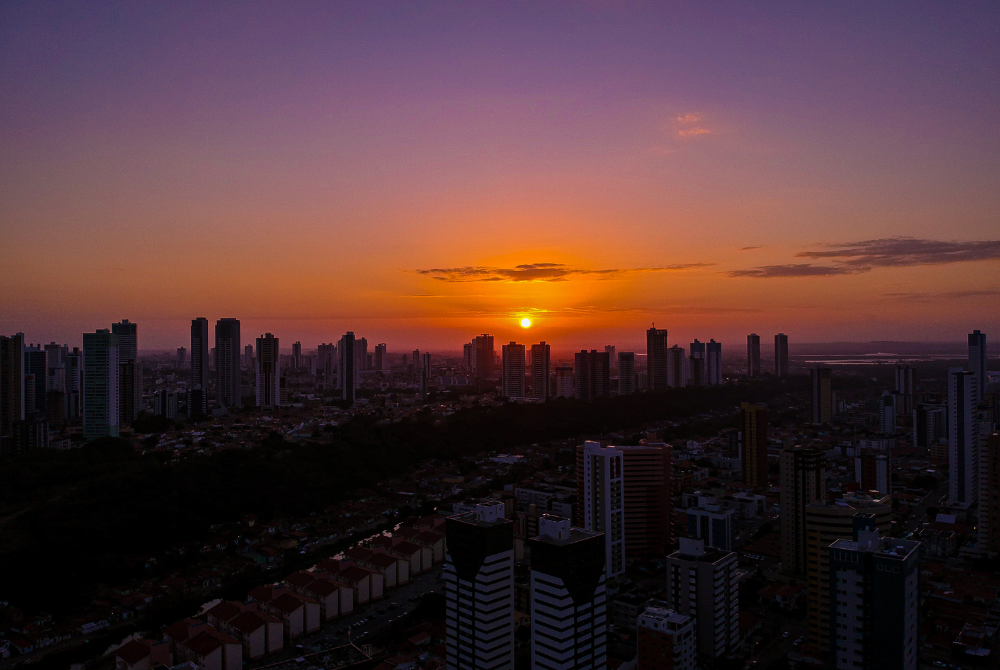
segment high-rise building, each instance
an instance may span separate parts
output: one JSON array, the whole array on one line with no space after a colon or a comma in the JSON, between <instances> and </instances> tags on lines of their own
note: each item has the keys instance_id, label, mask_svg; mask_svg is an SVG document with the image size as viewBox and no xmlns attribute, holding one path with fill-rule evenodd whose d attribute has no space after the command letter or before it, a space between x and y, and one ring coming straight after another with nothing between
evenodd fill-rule
<instances>
[{"instance_id":1,"label":"high-rise building","mask_svg":"<svg viewBox=\"0 0 1000 670\"><path fill-rule=\"evenodd\" d=\"M973 373L976 378L977 388L980 394L984 393L987 385L987 345L986 334L982 333L978 329L968 335L968 370Z\"/></svg>"},{"instance_id":2,"label":"high-rise building","mask_svg":"<svg viewBox=\"0 0 1000 670\"><path fill-rule=\"evenodd\" d=\"M865 451L855 457L855 479L861 491L871 494L877 494L880 498L890 494L890 456L869 451Z\"/></svg>"},{"instance_id":3,"label":"high-rise building","mask_svg":"<svg viewBox=\"0 0 1000 670\"><path fill-rule=\"evenodd\" d=\"M698 505L684 510L687 520L687 533L689 537L702 540L706 546L726 551L733 551L735 542L735 509L725 509L713 498L699 496Z\"/></svg>"},{"instance_id":4,"label":"high-rise building","mask_svg":"<svg viewBox=\"0 0 1000 670\"><path fill-rule=\"evenodd\" d=\"M280 356L279 339L269 332L256 339L256 406L265 409L272 409L280 407L281 403L280 384Z\"/></svg>"},{"instance_id":5,"label":"high-rise building","mask_svg":"<svg viewBox=\"0 0 1000 670\"><path fill-rule=\"evenodd\" d=\"M14 425L25 418L24 409L24 374L23 335L19 333L12 336L0 336L0 453L5 453L9 447L7 443L13 440Z\"/></svg>"},{"instance_id":6,"label":"high-rise building","mask_svg":"<svg viewBox=\"0 0 1000 670\"><path fill-rule=\"evenodd\" d=\"M672 471L671 447L667 444L648 444L641 446L622 446L616 447L622 455L624 490L624 542L626 558L643 558L662 557L672 540L673 494L671 487Z\"/></svg>"},{"instance_id":7,"label":"high-rise building","mask_svg":"<svg viewBox=\"0 0 1000 670\"><path fill-rule=\"evenodd\" d=\"M919 578L920 542L880 536L878 531L857 529L852 539L839 539L829 546L829 592L836 595L831 599L829 650L832 668L839 670L871 669L914 670L918 669Z\"/></svg>"},{"instance_id":8,"label":"high-rise building","mask_svg":"<svg viewBox=\"0 0 1000 670\"><path fill-rule=\"evenodd\" d=\"M83 391L84 437L88 440L104 437L119 437L119 383L118 336L107 329L100 329L94 333L83 333L84 381Z\"/></svg>"},{"instance_id":9,"label":"high-rise building","mask_svg":"<svg viewBox=\"0 0 1000 670\"><path fill-rule=\"evenodd\" d=\"M359 372L360 377L360 370L367 370L369 367L369 358L368 353L367 340L365 337L355 338L355 350L356 368Z\"/></svg>"},{"instance_id":10,"label":"high-rise building","mask_svg":"<svg viewBox=\"0 0 1000 670\"><path fill-rule=\"evenodd\" d=\"M804 577L808 570L808 543L806 523L806 509L808 505L825 499L826 457L821 449L797 446L791 449L785 449L780 454L780 514L782 571L793 576Z\"/></svg>"},{"instance_id":11,"label":"high-rise building","mask_svg":"<svg viewBox=\"0 0 1000 670\"><path fill-rule=\"evenodd\" d=\"M483 334L476 337L473 342L475 346L475 377L478 379L490 379L495 378L494 365L495 356L494 339L492 335L487 334Z\"/></svg>"},{"instance_id":12,"label":"high-rise building","mask_svg":"<svg viewBox=\"0 0 1000 670\"><path fill-rule=\"evenodd\" d=\"M637 669L642 670L695 670L697 662L696 627L694 617L681 614L668 608L665 603L655 602L646 606L645 610L637 617Z\"/></svg>"},{"instance_id":13,"label":"high-rise building","mask_svg":"<svg viewBox=\"0 0 1000 670\"><path fill-rule=\"evenodd\" d=\"M606 345L604 349L607 354L608 352L610 364L613 371L617 371L617 363L618 363L616 347L615 345Z\"/></svg>"},{"instance_id":14,"label":"high-rise building","mask_svg":"<svg viewBox=\"0 0 1000 670\"><path fill-rule=\"evenodd\" d=\"M605 546L603 534L571 527L570 519L547 514L539 518L539 535L529 541L531 552L530 590L532 622L531 629L531 668L541 670L603 670L607 665L607 621L605 557Z\"/></svg>"},{"instance_id":15,"label":"high-rise building","mask_svg":"<svg viewBox=\"0 0 1000 670\"><path fill-rule=\"evenodd\" d=\"M216 368L216 400L219 406L234 409L240 408L242 404L240 379L241 369L240 361L241 349L240 320L233 318L222 318L217 321L215 328Z\"/></svg>"},{"instance_id":16,"label":"high-rise building","mask_svg":"<svg viewBox=\"0 0 1000 670\"><path fill-rule=\"evenodd\" d=\"M618 357L618 373L619 377L618 390L619 395L630 395L636 392L636 381L635 358L634 352L619 352Z\"/></svg>"},{"instance_id":17,"label":"high-rise building","mask_svg":"<svg viewBox=\"0 0 1000 670\"><path fill-rule=\"evenodd\" d=\"M573 367L568 365L562 365L556 367L554 371L555 391L555 396L562 398L573 398L575 394L575 377Z\"/></svg>"},{"instance_id":18,"label":"high-rise building","mask_svg":"<svg viewBox=\"0 0 1000 670\"><path fill-rule=\"evenodd\" d=\"M927 449L941 440L948 440L947 408L942 405L925 404L921 403L915 406L912 413L913 417L913 439L915 448Z\"/></svg>"},{"instance_id":19,"label":"high-rise building","mask_svg":"<svg viewBox=\"0 0 1000 670\"><path fill-rule=\"evenodd\" d=\"M40 345L25 345L24 350L24 388L25 418L44 417L45 413L47 397L46 381L47 377L47 355Z\"/></svg>"},{"instance_id":20,"label":"high-rise building","mask_svg":"<svg viewBox=\"0 0 1000 670\"><path fill-rule=\"evenodd\" d=\"M413 371L414 375L419 379L420 371L420 353L419 349L414 349L412 353L412 357Z\"/></svg>"},{"instance_id":21,"label":"high-rise building","mask_svg":"<svg viewBox=\"0 0 1000 670\"><path fill-rule=\"evenodd\" d=\"M722 385L722 380L721 343L717 342L713 339L712 339L705 345L706 367L706 383L709 385Z\"/></svg>"},{"instance_id":22,"label":"high-rise building","mask_svg":"<svg viewBox=\"0 0 1000 670\"><path fill-rule=\"evenodd\" d=\"M977 546L982 557L994 558L1000 555L1000 432L994 431L981 442L979 472L980 478L977 527L978 535Z\"/></svg>"},{"instance_id":23,"label":"high-rise building","mask_svg":"<svg viewBox=\"0 0 1000 670\"><path fill-rule=\"evenodd\" d=\"M389 370L389 365L387 353L387 347L386 343L378 343L375 348L375 370L385 371Z\"/></svg>"},{"instance_id":24,"label":"high-rise building","mask_svg":"<svg viewBox=\"0 0 1000 670\"><path fill-rule=\"evenodd\" d=\"M775 375L779 377L787 376L788 372L788 340L787 335L780 333L775 335Z\"/></svg>"},{"instance_id":25,"label":"high-rise building","mask_svg":"<svg viewBox=\"0 0 1000 670\"><path fill-rule=\"evenodd\" d=\"M342 400L353 404L356 398L356 392L360 387L359 379L360 377L355 348L356 343L354 331L348 331L340 340L336 350L339 358L337 379L338 387L342 393ZM420 365L416 357L413 362L416 371Z\"/></svg>"},{"instance_id":26,"label":"high-rise building","mask_svg":"<svg viewBox=\"0 0 1000 670\"><path fill-rule=\"evenodd\" d=\"M198 393L192 393L189 398L189 415L193 417L204 416L207 412L209 357L208 320L202 316L192 320L191 327L190 359L191 365L191 389ZM192 408L191 403L197 405Z\"/></svg>"},{"instance_id":27,"label":"high-rise building","mask_svg":"<svg viewBox=\"0 0 1000 670\"><path fill-rule=\"evenodd\" d=\"M83 355L79 348L75 347L64 356L66 379L66 416L70 419L79 419L82 415L83 369Z\"/></svg>"},{"instance_id":28,"label":"high-rise building","mask_svg":"<svg viewBox=\"0 0 1000 670\"><path fill-rule=\"evenodd\" d=\"M875 526L881 535L887 535L891 527L891 502L889 497L875 499L868 495L847 493L835 502L817 501L806 506L807 558L807 611L809 627L809 642L821 653L826 653L830 636L831 594L829 588L829 552L827 548L836 540L852 538L857 523L856 516Z\"/></svg>"},{"instance_id":29,"label":"high-rise building","mask_svg":"<svg viewBox=\"0 0 1000 670\"><path fill-rule=\"evenodd\" d=\"M895 390L897 395L901 401L900 406L896 408L898 414L910 414L913 409L913 401L915 393L914 369L908 365L901 364L897 364L895 372Z\"/></svg>"},{"instance_id":30,"label":"high-rise building","mask_svg":"<svg viewBox=\"0 0 1000 670\"><path fill-rule=\"evenodd\" d=\"M948 373L949 399L949 504L957 507L968 508L975 502L978 489L978 469L979 425L976 411L979 401L979 391L976 374L959 368L951 368Z\"/></svg>"},{"instance_id":31,"label":"high-rise building","mask_svg":"<svg viewBox=\"0 0 1000 670\"><path fill-rule=\"evenodd\" d=\"M176 353L176 366L178 369L182 369L186 366L187 358L187 350L184 346L177 348Z\"/></svg>"},{"instance_id":32,"label":"high-rise building","mask_svg":"<svg viewBox=\"0 0 1000 670\"><path fill-rule=\"evenodd\" d=\"M502 396L508 399L524 399L526 395L525 345L512 342L502 346Z\"/></svg>"},{"instance_id":33,"label":"high-rise building","mask_svg":"<svg viewBox=\"0 0 1000 670\"><path fill-rule=\"evenodd\" d=\"M543 341L538 344L533 344L530 349L531 363L532 386L531 397L542 402L551 396L550 345Z\"/></svg>"},{"instance_id":34,"label":"high-rise building","mask_svg":"<svg viewBox=\"0 0 1000 670\"><path fill-rule=\"evenodd\" d=\"M476 356L475 341L463 345L463 356L464 366L467 372L474 375L475 371Z\"/></svg>"},{"instance_id":35,"label":"high-rise building","mask_svg":"<svg viewBox=\"0 0 1000 670\"><path fill-rule=\"evenodd\" d=\"M748 371L748 376L752 378L759 377L761 374L760 339L758 334L751 334L747 336L747 349Z\"/></svg>"},{"instance_id":36,"label":"high-rise building","mask_svg":"<svg viewBox=\"0 0 1000 670\"><path fill-rule=\"evenodd\" d=\"M667 386L671 388L681 388L689 385L690 375L690 365L686 355L685 349L675 344L666 351L667 365Z\"/></svg>"},{"instance_id":37,"label":"high-rise building","mask_svg":"<svg viewBox=\"0 0 1000 670\"><path fill-rule=\"evenodd\" d=\"M121 425L129 425L135 420L142 405L142 384L141 374L137 368L137 325L125 319L120 322L112 324L111 332L118 336L119 370L119 421Z\"/></svg>"},{"instance_id":38,"label":"high-rise building","mask_svg":"<svg viewBox=\"0 0 1000 670\"><path fill-rule=\"evenodd\" d=\"M832 369L828 367L819 367L810 369L811 377L811 400L812 424L830 424L834 414L832 384Z\"/></svg>"},{"instance_id":39,"label":"high-rise building","mask_svg":"<svg viewBox=\"0 0 1000 670\"><path fill-rule=\"evenodd\" d=\"M476 504L475 511L450 517L446 521L446 558L442 573L445 584L446 608L445 618L447 661L447 670L514 670L514 557L513 522L504 518L504 504Z\"/></svg>"},{"instance_id":40,"label":"high-rise building","mask_svg":"<svg viewBox=\"0 0 1000 670\"><path fill-rule=\"evenodd\" d=\"M587 401L610 396L610 361L607 353L594 350L589 351L583 350L575 355L575 397L580 400Z\"/></svg>"},{"instance_id":41,"label":"high-rise building","mask_svg":"<svg viewBox=\"0 0 1000 670\"><path fill-rule=\"evenodd\" d=\"M337 380L337 372L339 363L337 349L337 345L330 343L321 343L317 348L316 367L317 375L322 377L324 388L331 388L338 387Z\"/></svg>"},{"instance_id":42,"label":"high-rise building","mask_svg":"<svg viewBox=\"0 0 1000 670\"><path fill-rule=\"evenodd\" d=\"M429 398L429 391L428 387L431 377L431 353L425 353L421 355L420 364L420 371L419 375L420 387L420 400L426 402Z\"/></svg>"},{"instance_id":43,"label":"high-rise building","mask_svg":"<svg viewBox=\"0 0 1000 670\"><path fill-rule=\"evenodd\" d=\"M597 442L588 441L583 444L583 467L581 471L583 476L583 498L581 506L583 527L587 530L604 534L606 575L610 578L623 574L625 553L624 530L625 526L623 460L622 452L614 447L603 447Z\"/></svg>"},{"instance_id":44,"label":"high-rise building","mask_svg":"<svg viewBox=\"0 0 1000 670\"><path fill-rule=\"evenodd\" d=\"M707 383L706 370L705 349L705 344L696 339L690 345L689 369L690 373L689 380L689 385L694 386L703 386Z\"/></svg>"},{"instance_id":45,"label":"high-rise building","mask_svg":"<svg viewBox=\"0 0 1000 670\"><path fill-rule=\"evenodd\" d=\"M879 426L880 432L886 435L895 435L897 422L896 420L897 412L897 394L884 391L879 399Z\"/></svg>"},{"instance_id":46,"label":"high-rise building","mask_svg":"<svg viewBox=\"0 0 1000 670\"><path fill-rule=\"evenodd\" d=\"M767 417L766 406L752 403L741 403L740 413L741 421L741 441L743 480L745 484L754 488L763 488L767 486L768 469L767 464Z\"/></svg>"},{"instance_id":47,"label":"high-rise building","mask_svg":"<svg viewBox=\"0 0 1000 670\"><path fill-rule=\"evenodd\" d=\"M706 549L703 541L689 538L680 538L680 549L666 557L667 603L671 609L681 614L695 618L697 622L697 646L699 654L705 659L709 660L733 653L741 647L739 631L739 590L738 563L737 554L712 548Z\"/></svg>"},{"instance_id":48,"label":"high-rise building","mask_svg":"<svg viewBox=\"0 0 1000 670\"><path fill-rule=\"evenodd\" d=\"M648 390L653 391L665 390L668 386L667 352L668 348L668 329L657 329L653 327L647 330L647 378Z\"/></svg>"},{"instance_id":49,"label":"high-rise building","mask_svg":"<svg viewBox=\"0 0 1000 670\"><path fill-rule=\"evenodd\" d=\"M248 344L244 346L242 362L243 369L254 369L254 345Z\"/></svg>"},{"instance_id":50,"label":"high-rise building","mask_svg":"<svg viewBox=\"0 0 1000 670\"><path fill-rule=\"evenodd\" d=\"M299 369L302 365L302 345L300 341L295 341L292 346L292 354L291 367L294 369Z\"/></svg>"}]
</instances>

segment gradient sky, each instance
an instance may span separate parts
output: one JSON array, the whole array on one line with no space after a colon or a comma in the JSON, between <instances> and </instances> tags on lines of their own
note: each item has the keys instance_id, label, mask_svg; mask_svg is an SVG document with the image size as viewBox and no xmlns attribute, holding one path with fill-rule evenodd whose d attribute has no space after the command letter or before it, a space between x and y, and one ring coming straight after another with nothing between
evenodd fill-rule
<instances>
[{"instance_id":1,"label":"gradient sky","mask_svg":"<svg viewBox=\"0 0 1000 670\"><path fill-rule=\"evenodd\" d=\"M24 331L29 341L81 342L81 334L125 317L138 322L144 349L181 346L194 316L241 318L245 340L266 330L309 347L352 329L399 352L410 348L455 349L479 331L524 341L547 340L560 350L611 343L638 347L650 322L669 329L674 343L712 337L741 347L747 332L787 332L794 341L961 340L972 327L1000 336L1000 4L995 2L641 3L576 3L166 3L4 2L0 11L0 332ZM523 314L536 320L530 334L516 326Z\"/></svg>"}]
</instances>

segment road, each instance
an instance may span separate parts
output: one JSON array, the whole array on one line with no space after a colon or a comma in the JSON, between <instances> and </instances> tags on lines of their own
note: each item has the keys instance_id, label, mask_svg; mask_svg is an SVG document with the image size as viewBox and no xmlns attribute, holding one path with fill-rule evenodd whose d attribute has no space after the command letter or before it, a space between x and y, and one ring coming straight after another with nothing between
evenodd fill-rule
<instances>
[{"instance_id":1,"label":"road","mask_svg":"<svg viewBox=\"0 0 1000 670\"><path fill-rule=\"evenodd\" d=\"M249 667L258 667L278 663L309 654L341 646L350 641L361 644L376 631L409 614L418 606L420 597L432 592L443 593L444 583L438 581L443 565L438 565L428 572L418 576L408 584L386 591L383 599L355 608L355 614L325 622L320 631L298 640L283 652L251 663Z\"/></svg>"}]
</instances>

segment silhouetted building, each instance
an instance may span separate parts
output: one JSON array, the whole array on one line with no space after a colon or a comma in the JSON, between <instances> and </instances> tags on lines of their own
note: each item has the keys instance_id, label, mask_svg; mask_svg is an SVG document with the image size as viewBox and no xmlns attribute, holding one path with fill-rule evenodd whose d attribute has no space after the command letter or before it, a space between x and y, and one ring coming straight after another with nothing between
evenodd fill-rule
<instances>
[{"instance_id":1,"label":"silhouetted building","mask_svg":"<svg viewBox=\"0 0 1000 670\"><path fill-rule=\"evenodd\" d=\"M94 333L83 333L84 383L83 401L84 413L84 436L88 441L101 437L119 437L119 383L118 336L107 329L101 329Z\"/></svg>"},{"instance_id":2,"label":"silhouetted building","mask_svg":"<svg viewBox=\"0 0 1000 670\"><path fill-rule=\"evenodd\" d=\"M968 334L968 370L973 373L976 379L976 386L980 394L984 394L987 383L987 341L986 334L974 329L973 333Z\"/></svg>"},{"instance_id":3,"label":"silhouetted building","mask_svg":"<svg viewBox=\"0 0 1000 670\"><path fill-rule=\"evenodd\" d=\"M256 339L256 406L263 409L275 409L281 406L280 383L280 356L279 339L269 332Z\"/></svg>"},{"instance_id":4,"label":"silhouetted building","mask_svg":"<svg viewBox=\"0 0 1000 670\"><path fill-rule=\"evenodd\" d=\"M618 370L619 380L618 389L619 395L630 395L636 392L636 381L635 358L634 352L619 352L618 357Z\"/></svg>"},{"instance_id":5,"label":"silhouetted building","mask_svg":"<svg viewBox=\"0 0 1000 670\"><path fill-rule=\"evenodd\" d=\"M531 397L537 400L543 401L551 396L550 345L543 341L538 344L533 344L530 349L531 361L532 388Z\"/></svg>"},{"instance_id":6,"label":"silhouetted building","mask_svg":"<svg viewBox=\"0 0 1000 670\"><path fill-rule=\"evenodd\" d=\"M744 483L754 488L763 488L767 486L767 447L768 443L767 432L767 417L766 406L749 403L741 403L740 414L742 442L742 466Z\"/></svg>"},{"instance_id":7,"label":"silhouetted building","mask_svg":"<svg viewBox=\"0 0 1000 670\"><path fill-rule=\"evenodd\" d=\"M825 495L826 459L823 450L798 446L791 449L785 449L780 454L780 514L782 571L793 576L804 577L808 570L808 545L806 529L806 507L814 502L824 500Z\"/></svg>"},{"instance_id":8,"label":"silhouetted building","mask_svg":"<svg viewBox=\"0 0 1000 670\"><path fill-rule=\"evenodd\" d=\"M219 406L235 409L240 408L242 403L241 392L241 363L240 359L241 349L240 320L233 318L218 319L215 328L216 371L216 399Z\"/></svg>"},{"instance_id":9,"label":"silhouetted building","mask_svg":"<svg viewBox=\"0 0 1000 670\"><path fill-rule=\"evenodd\" d=\"M575 397L580 400L587 401L610 396L610 361L607 353L594 350L588 352L584 350L575 354Z\"/></svg>"},{"instance_id":10,"label":"silhouetted building","mask_svg":"<svg viewBox=\"0 0 1000 670\"><path fill-rule=\"evenodd\" d=\"M833 412L832 369L828 367L819 367L811 369L811 400L812 424L828 424L832 422Z\"/></svg>"},{"instance_id":11,"label":"silhouetted building","mask_svg":"<svg viewBox=\"0 0 1000 670\"><path fill-rule=\"evenodd\" d=\"M341 399L353 405L356 398L356 393L360 386L360 376L357 364L357 358L355 348L356 343L354 331L348 331L341 339L337 347L337 353L339 358L337 379L339 388L342 393ZM415 358L414 363L415 367L419 365L419 361Z\"/></svg>"},{"instance_id":12,"label":"silhouetted building","mask_svg":"<svg viewBox=\"0 0 1000 670\"><path fill-rule=\"evenodd\" d=\"M475 346L475 377L479 379L490 379L495 378L494 363L495 358L494 339L492 335L486 334L475 337L473 342Z\"/></svg>"},{"instance_id":13,"label":"silhouetted building","mask_svg":"<svg viewBox=\"0 0 1000 670\"><path fill-rule=\"evenodd\" d=\"M775 375L779 377L787 376L789 368L788 347L788 340L787 335L780 333L775 336Z\"/></svg>"},{"instance_id":14,"label":"silhouetted building","mask_svg":"<svg viewBox=\"0 0 1000 670\"><path fill-rule=\"evenodd\" d=\"M200 392L191 396L189 403L193 402L197 406L193 407L189 406L189 416L194 417L204 416L207 412L209 357L208 322L206 318L200 317L192 320L191 331L190 359L191 363L191 389Z\"/></svg>"},{"instance_id":15,"label":"silhouetted building","mask_svg":"<svg viewBox=\"0 0 1000 670\"><path fill-rule=\"evenodd\" d=\"M667 352L668 348L668 329L657 329L653 327L647 330L647 384L650 391L665 390L668 386Z\"/></svg>"},{"instance_id":16,"label":"silhouetted building","mask_svg":"<svg viewBox=\"0 0 1000 670\"><path fill-rule=\"evenodd\" d=\"M748 376L752 378L759 377L761 373L760 337L756 334L751 334L747 336L747 349L748 371Z\"/></svg>"},{"instance_id":17,"label":"silhouetted building","mask_svg":"<svg viewBox=\"0 0 1000 670\"><path fill-rule=\"evenodd\" d=\"M960 368L951 368L948 373L949 391L949 504L966 509L975 502L978 489L978 466L979 424L977 414L979 399L978 379L976 372L967 372Z\"/></svg>"},{"instance_id":18,"label":"silhouetted building","mask_svg":"<svg viewBox=\"0 0 1000 670\"><path fill-rule=\"evenodd\" d=\"M502 396L511 400L525 398L526 394L525 345L512 342L502 346Z\"/></svg>"}]
</instances>

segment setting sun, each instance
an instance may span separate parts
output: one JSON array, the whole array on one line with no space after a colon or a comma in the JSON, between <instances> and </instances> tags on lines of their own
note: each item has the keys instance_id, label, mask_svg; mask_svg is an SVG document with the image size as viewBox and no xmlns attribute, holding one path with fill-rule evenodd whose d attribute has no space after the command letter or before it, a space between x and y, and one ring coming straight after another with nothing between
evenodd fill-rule
<instances>
[{"instance_id":1,"label":"setting sun","mask_svg":"<svg viewBox=\"0 0 1000 670\"><path fill-rule=\"evenodd\" d=\"M531 321L529 318L525 317L521 319L520 323L521 327L525 328L529 328L531 325Z\"/></svg>"}]
</instances>

